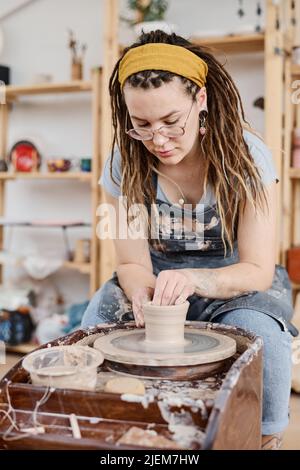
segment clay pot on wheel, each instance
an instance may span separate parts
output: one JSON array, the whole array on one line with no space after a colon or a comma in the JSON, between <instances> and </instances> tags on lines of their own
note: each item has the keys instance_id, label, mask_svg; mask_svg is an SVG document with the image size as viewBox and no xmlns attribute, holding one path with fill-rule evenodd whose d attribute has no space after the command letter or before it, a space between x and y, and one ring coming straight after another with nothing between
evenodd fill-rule
<instances>
[{"instance_id":1,"label":"clay pot on wheel","mask_svg":"<svg viewBox=\"0 0 300 470\"><path fill-rule=\"evenodd\" d=\"M145 336L146 342L165 345L175 344L178 345L185 343L184 334L184 327L187 313L190 303L187 301L178 305L160 306L154 305L150 302L143 305L143 309L145 324Z\"/></svg>"}]
</instances>

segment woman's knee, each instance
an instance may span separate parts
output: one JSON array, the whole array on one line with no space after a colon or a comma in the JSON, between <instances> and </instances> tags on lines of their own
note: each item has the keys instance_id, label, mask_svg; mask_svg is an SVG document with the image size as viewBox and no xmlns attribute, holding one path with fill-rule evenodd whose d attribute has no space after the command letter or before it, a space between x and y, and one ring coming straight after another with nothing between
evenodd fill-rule
<instances>
[{"instance_id":1,"label":"woman's knee","mask_svg":"<svg viewBox=\"0 0 300 470\"><path fill-rule=\"evenodd\" d=\"M263 434L271 434L276 432L280 432L288 425L288 405L290 392L291 376L291 336L289 332L285 331L280 323L273 318L259 311L243 309L229 311L221 316L218 321L225 324L240 327L262 337L263 341L263 423L262 430Z\"/></svg>"},{"instance_id":2,"label":"woman's knee","mask_svg":"<svg viewBox=\"0 0 300 470\"><path fill-rule=\"evenodd\" d=\"M262 312L250 309L236 309L225 313L221 315L217 318L218 323L222 323L242 328L260 336L266 335L270 335L279 334L282 330L282 328L278 321L275 319Z\"/></svg>"},{"instance_id":3,"label":"woman's knee","mask_svg":"<svg viewBox=\"0 0 300 470\"><path fill-rule=\"evenodd\" d=\"M239 327L250 332L262 337L264 345L264 349L277 355L280 352L290 354L291 342L291 336L289 332L285 331L279 321L259 311L247 309L236 309L223 314L218 318L218 322L233 326Z\"/></svg>"},{"instance_id":4,"label":"woman's knee","mask_svg":"<svg viewBox=\"0 0 300 470\"><path fill-rule=\"evenodd\" d=\"M112 322L123 320L125 315L132 310L130 302L119 285L116 277L114 277L108 281L94 294L83 316L81 327L85 328L89 326L93 326L99 323Z\"/></svg>"}]
</instances>

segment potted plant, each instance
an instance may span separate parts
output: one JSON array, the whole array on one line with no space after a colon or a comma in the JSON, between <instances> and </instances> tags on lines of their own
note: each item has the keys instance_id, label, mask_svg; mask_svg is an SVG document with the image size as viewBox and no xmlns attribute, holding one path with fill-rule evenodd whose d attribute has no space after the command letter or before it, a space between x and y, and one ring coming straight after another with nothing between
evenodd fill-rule
<instances>
[{"instance_id":1,"label":"potted plant","mask_svg":"<svg viewBox=\"0 0 300 470\"><path fill-rule=\"evenodd\" d=\"M125 19L134 29L135 33L139 35L143 32L147 33L154 30L159 29L169 33L175 30L175 26L169 24L164 21L165 14L167 10L168 6L168 0L128 0L128 8L135 13L135 19L131 20Z\"/></svg>"},{"instance_id":2,"label":"potted plant","mask_svg":"<svg viewBox=\"0 0 300 470\"><path fill-rule=\"evenodd\" d=\"M86 44L80 44L75 38L74 32L70 28L68 31L68 46L71 51L72 56L71 69L71 80L81 80L83 77L83 61L87 46Z\"/></svg>"}]
</instances>

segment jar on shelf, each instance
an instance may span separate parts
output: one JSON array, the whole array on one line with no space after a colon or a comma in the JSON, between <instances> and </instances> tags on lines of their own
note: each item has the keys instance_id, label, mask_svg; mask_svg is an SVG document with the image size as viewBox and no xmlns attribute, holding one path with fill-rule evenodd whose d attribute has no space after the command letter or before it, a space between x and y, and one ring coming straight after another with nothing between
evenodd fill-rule
<instances>
[{"instance_id":1,"label":"jar on shelf","mask_svg":"<svg viewBox=\"0 0 300 470\"><path fill-rule=\"evenodd\" d=\"M292 166L295 168L300 168L300 128L296 128L293 133L292 152Z\"/></svg>"},{"instance_id":2,"label":"jar on shelf","mask_svg":"<svg viewBox=\"0 0 300 470\"><path fill-rule=\"evenodd\" d=\"M81 61L72 61L71 72L71 79L74 80L82 80L83 76L83 65Z\"/></svg>"}]
</instances>

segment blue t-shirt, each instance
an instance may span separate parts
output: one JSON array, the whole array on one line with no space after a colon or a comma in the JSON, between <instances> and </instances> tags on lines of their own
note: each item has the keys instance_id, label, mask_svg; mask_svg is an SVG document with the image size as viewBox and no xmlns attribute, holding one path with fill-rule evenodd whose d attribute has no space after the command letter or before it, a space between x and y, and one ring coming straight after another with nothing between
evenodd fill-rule
<instances>
[{"instance_id":1,"label":"blue t-shirt","mask_svg":"<svg viewBox=\"0 0 300 470\"><path fill-rule=\"evenodd\" d=\"M251 154L260 173L263 184L267 185L274 181L278 181L276 170L274 165L271 151L261 139L252 133L244 129L244 138L249 148ZM121 194L121 158L119 150L117 149L114 154L112 173L113 177L116 182L112 181L110 174L110 155L106 160L102 174L99 182L108 193L117 199ZM212 206L215 202L215 197L211 187L208 185L207 189L199 202L205 211L205 206ZM169 202L158 182L157 191L157 198L165 202Z\"/></svg>"}]
</instances>

